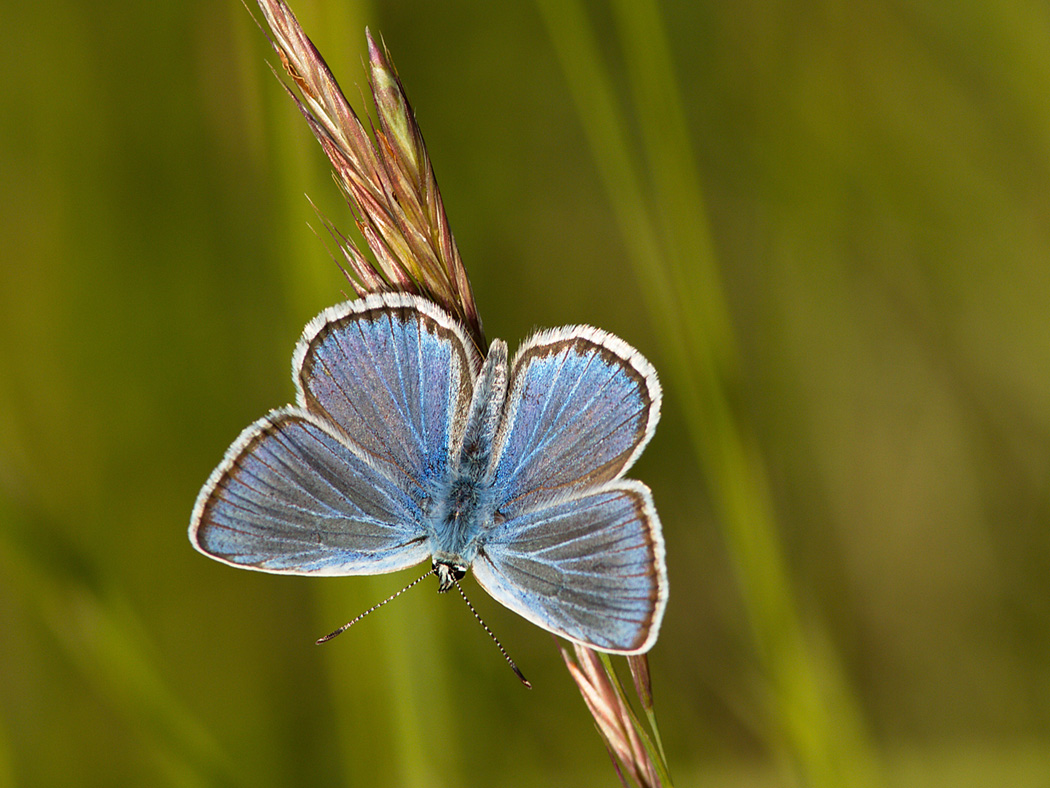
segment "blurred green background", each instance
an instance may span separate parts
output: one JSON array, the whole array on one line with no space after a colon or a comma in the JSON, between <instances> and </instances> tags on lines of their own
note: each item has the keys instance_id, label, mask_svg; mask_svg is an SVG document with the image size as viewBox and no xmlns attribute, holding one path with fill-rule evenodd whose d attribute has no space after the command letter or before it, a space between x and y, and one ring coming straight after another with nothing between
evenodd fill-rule
<instances>
[{"instance_id":1,"label":"blurred green background","mask_svg":"<svg viewBox=\"0 0 1050 788\"><path fill-rule=\"evenodd\" d=\"M385 38L423 129L488 333L516 343L537 326L592 322L636 344L660 370L666 387L663 423L632 474L653 487L668 542L671 603L651 662L659 721L677 786L1050 786L1050 10L1044 2L589 2L375 2L296 0L292 6L359 109L365 24ZM351 225L318 147L265 64L277 60L238 1L3 3L0 97L0 786L133 785L610 786L618 781L551 638L498 606L468 580L474 602L536 687L525 692L463 606L426 585L323 648L313 641L415 576L309 580L235 571L194 553L184 535L197 490L243 426L293 397L288 361L302 325L347 288L307 223L319 228L304 191L344 230Z\"/></svg>"}]
</instances>

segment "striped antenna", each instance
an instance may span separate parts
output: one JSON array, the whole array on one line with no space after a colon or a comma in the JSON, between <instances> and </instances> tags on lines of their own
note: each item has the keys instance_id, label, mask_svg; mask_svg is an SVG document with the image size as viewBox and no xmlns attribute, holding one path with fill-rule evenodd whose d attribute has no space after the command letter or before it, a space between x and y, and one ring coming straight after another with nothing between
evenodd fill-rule
<instances>
[{"instance_id":1,"label":"striped antenna","mask_svg":"<svg viewBox=\"0 0 1050 788\"><path fill-rule=\"evenodd\" d=\"M362 613L336 630L325 636L318 639L315 644L319 645L329 641L346 631L356 623L371 613L388 603L415 586L423 580L436 572L436 568L431 568L429 571L389 597L373 606Z\"/></svg>"},{"instance_id":2,"label":"striped antenna","mask_svg":"<svg viewBox=\"0 0 1050 788\"><path fill-rule=\"evenodd\" d=\"M458 579L453 575L452 580L459 593L470 610L483 629L488 634L504 657L511 668L525 686L530 689L533 688L531 684L526 678L489 627L485 623L467 597L460 584Z\"/></svg>"}]
</instances>

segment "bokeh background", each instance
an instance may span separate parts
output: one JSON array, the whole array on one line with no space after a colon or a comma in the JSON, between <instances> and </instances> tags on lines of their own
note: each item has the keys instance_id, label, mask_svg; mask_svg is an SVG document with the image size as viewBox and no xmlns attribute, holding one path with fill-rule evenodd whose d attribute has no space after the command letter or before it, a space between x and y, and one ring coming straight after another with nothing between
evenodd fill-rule
<instances>
[{"instance_id":1,"label":"bokeh background","mask_svg":"<svg viewBox=\"0 0 1050 788\"><path fill-rule=\"evenodd\" d=\"M586 321L621 335L652 359L666 383L664 421L633 473L652 486L665 525L671 601L651 662L659 721L677 786L1050 786L1050 7L1036 0L784 0L780 2L374 2L293 0L293 7L359 109L365 25L384 37L416 109L488 332L516 344L535 327ZM305 191L340 228L352 225L318 147L268 68L267 41L237 0L165 2L4 1L0 78L0 786L131 785L610 786L618 781L551 637L502 609L469 581L475 603L536 687L525 692L459 601L419 588L323 648L312 642L415 576L310 580L236 571L193 553L184 534L197 490L243 426L293 397L288 361L303 323L347 289L327 253Z\"/></svg>"}]
</instances>

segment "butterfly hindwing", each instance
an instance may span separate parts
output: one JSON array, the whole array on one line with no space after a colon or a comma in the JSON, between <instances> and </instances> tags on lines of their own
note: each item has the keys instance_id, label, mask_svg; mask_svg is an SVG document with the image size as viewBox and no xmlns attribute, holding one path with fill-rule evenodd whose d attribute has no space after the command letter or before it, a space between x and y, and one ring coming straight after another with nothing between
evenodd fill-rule
<instances>
[{"instance_id":1,"label":"butterfly hindwing","mask_svg":"<svg viewBox=\"0 0 1050 788\"><path fill-rule=\"evenodd\" d=\"M606 651L636 653L647 651L655 641L668 595L663 543L658 518L647 486L632 480L620 480L603 485L595 490L515 517L493 527L471 568L479 584L498 601L539 626L574 641Z\"/></svg>"},{"instance_id":2,"label":"butterfly hindwing","mask_svg":"<svg viewBox=\"0 0 1050 788\"><path fill-rule=\"evenodd\" d=\"M405 476L395 477L371 463L361 452L352 450L343 436L315 416L295 407L274 411L244 430L200 493L190 526L190 539L201 552L234 566L278 573L334 575L383 573L411 566L428 557L412 480Z\"/></svg>"}]
</instances>

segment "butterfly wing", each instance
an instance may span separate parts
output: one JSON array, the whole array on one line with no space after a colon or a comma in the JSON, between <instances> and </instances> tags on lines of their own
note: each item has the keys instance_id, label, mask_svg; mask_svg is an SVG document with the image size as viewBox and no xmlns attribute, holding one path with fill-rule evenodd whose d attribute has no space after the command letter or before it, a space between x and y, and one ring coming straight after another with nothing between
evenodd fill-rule
<instances>
[{"instance_id":1,"label":"butterfly wing","mask_svg":"<svg viewBox=\"0 0 1050 788\"><path fill-rule=\"evenodd\" d=\"M649 650L656 639L667 601L667 583L663 543L659 522L648 487L634 480L618 480L576 497L533 510L494 526L471 566L478 583L495 599L539 626L561 636L601 650L622 653L640 653Z\"/></svg>"},{"instance_id":2,"label":"butterfly wing","mask_svg":"<svg viewBox=\"0 0 1050 788\"><path fill-rule=\"evenodd\" d=\"M492 476L498 522L485 534L472 568L480 584L499 601L540 626L565 637L605 651L632 653L646 652L655 642L668 596L663 542L658 518L647 486L619 478L632 464L653 434L659 415L661 390L652 366L637 351L618 338L592 327L568 327L539 333L523 344L512 364L503 421L495 437Z\"/></svg>"},{"instance_id":3,"label":"butterfly wing","mask_svg":"<svg viewBox=\"0 0 1050 788\"><path fill-rule=\"evenodd\" d=\"M405 294L380 294L327 309L307 326L292 358L299 406L277 410L244 431L202 489L190 524L190 540L204 553L230 564L264 571L300 574L376 574L417 564L429 555L421 522L426 501L447 470L449 451L470 401L476 354L453 319L430 302Z\"/></svg>"},{"instance_id":4,"label":"butterfly wing","mask_svg":"<svg viewBox=\"0 0 1050 788\"><path fill-rule=\"evenodd\" d=\"M450 452L458 444L471 398L474 374L481 364L476 351L455 319L429 301L404 293L375 294L329 308L308 324L293 356L293 373L297 386L298 405L333 422L360 448L376 459L397 466L425 487L423 476L433 477L445 469Z\"/></svg>"},{"instance_id":5,"label":"butterfly wing","mask_svg":"<svg viewBox=\"0 0 1050 788\"><path fill-rule=\"evenodd\" d=\"M654 369L640 353L615 336L589 326L574 326L540 332L524 343L512 362L504 419L494 441L492 481L502 513L508 517L619 477L630 467L652 435L659 417L661 391Z\"/></svg>"},{"instance_id":6,"label":"butterfly wing","mask_svg":"<svg viewBox=\"0 0 1050 788\"><path fill-rule=\"evenodd\" d=\"M429 555L419 523L419 509L412 480L375 464L361 452L353 450L342 435L314 415L297 408L278 409L246 428L200 492L191 522L190 539L198 551L234 566L278 573L335 575L387 573L419 563Z\"/></svg>"}]
</instances>

